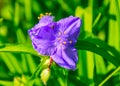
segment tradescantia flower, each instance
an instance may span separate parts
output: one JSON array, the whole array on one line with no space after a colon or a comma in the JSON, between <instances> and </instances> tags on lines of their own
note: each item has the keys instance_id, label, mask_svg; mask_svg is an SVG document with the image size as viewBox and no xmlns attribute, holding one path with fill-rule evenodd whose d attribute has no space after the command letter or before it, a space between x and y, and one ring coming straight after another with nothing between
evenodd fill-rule
<instances>
[{"instance_id":1,"label":"tradescantia flower","mask_svg":"<svg viewBox=\"0 0 120 86\"><path fill-rule=\"evenodd\" d=\"M78 36L80 32L80 28L81 22L80 18L76 17L70 16L66 18L62 19L57 22L53 21L54 17L49 15L45 15L39 20L38 24L37 24L31 29L28 32L32 41L32 46L33 44L34 49L42 55L46 55L50 56L53 60L54 61L60 66L71 70L75 70L78 59L77 51L74 47L74 46L77 41Z\"/></svg>"}]
</instances>

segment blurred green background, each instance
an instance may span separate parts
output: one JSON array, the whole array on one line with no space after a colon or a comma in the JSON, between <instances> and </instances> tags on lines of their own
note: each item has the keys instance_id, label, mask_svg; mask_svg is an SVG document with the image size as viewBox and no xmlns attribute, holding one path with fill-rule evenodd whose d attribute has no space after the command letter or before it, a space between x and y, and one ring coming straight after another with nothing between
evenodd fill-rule
<instances>
[{"instance_id":1,"label":"blurred green background","mask_svg":"<svg viewBox=\"0 0 120 86\"><path fill-rule=\"evenodd\" d=\"M51 70L51 75L47 83L47 86L120 86L120 52L119 54L120 48L120 0L0 0L0 56L0 86L44 86L40 78L40 74L43 68L41 68L41 61L44 57L39 56L36 52L32 54L27 46L32 45L27 31L33 27L38 21L37 17L42 13L51 12L54 17L56 21L62 18L67 17L71 15L79 17L82 19L81 33L78 40L78 44L75 46L78 50L79 61L77 64L77 69L74 71L69 71L65 69L61 68L54 64ZM4 44L13 44L9 46L2 50ZM24 44L17 47L16 44ZM3 52L7 50L9 52ZM16 49L15 51L14 53L14 49ZM24 49L25 46L25 51Z\"/></svg>"}]
</instances>

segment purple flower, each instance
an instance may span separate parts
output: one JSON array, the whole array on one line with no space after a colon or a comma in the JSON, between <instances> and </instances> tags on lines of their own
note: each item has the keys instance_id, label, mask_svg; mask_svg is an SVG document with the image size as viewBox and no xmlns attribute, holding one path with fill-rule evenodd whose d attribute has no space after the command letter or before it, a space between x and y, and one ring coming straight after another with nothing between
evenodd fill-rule
<instances>
[{"instance_id":1,"label":"purple flower","mask_svg":"<svg viewBox=\"0 0 120 86\"><path fill-rule=\"evenodd\" d=\"M40 19L38 24L35 25L32 29L28 31L33 45L34 49L42 55L47 55L49 56L60 66L68 69L75 70L78 59L77 51L74 47L74 46L77 41L78 36L80 32L80 28L81 22L80 18L71 16L60 20L57 22L55 22L53 21L54 17L52 16L47 15L45 16L44 16Z\"/></svg>"}]
</instances>

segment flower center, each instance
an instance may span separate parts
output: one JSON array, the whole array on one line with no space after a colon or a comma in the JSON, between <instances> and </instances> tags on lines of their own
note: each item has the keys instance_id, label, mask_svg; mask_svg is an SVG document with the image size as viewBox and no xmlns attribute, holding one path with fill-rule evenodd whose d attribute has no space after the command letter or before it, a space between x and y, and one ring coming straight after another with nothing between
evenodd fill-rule
<instances>
[{"instance_id":1,"label":"flower center","mask_svg":"<svg viewBox=\"0 0 120 86\"><path fill-rule=\"evenodd\" d=\"M62 34L62 32L58 32L57 44L61 46L64 45L71 45L73 42L66 33L65 30Z\"/></svg>"}]
</instances>

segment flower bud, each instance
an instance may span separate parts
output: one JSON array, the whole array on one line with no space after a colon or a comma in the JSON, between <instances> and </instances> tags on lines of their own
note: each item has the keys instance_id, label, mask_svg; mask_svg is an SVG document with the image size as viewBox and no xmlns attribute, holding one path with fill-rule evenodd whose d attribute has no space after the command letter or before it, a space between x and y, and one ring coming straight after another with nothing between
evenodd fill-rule
<instances>
[{"instance_id":1,"label":"flower bud","mask_svg":"<svg viewBox=\"0 0 120 86\"><path fill-rule=\"evenodd\" d=\"M40 75L41 77L42 82L46 85L49 78L50 78L50 74L51 72L49 68L47 68L43 70Z\"/></svg>"},{"instance_id":2,"label":"flower bud","mask_svg":"<svg viewBox=\"0 0 120 86\"><path fill-rule=\"evenodd\" d=\"M42 67L43 69L48 68L48 67L50 63L50 58L46 59L46 61L44 63Z\"/></svg>"}]
</instances>

